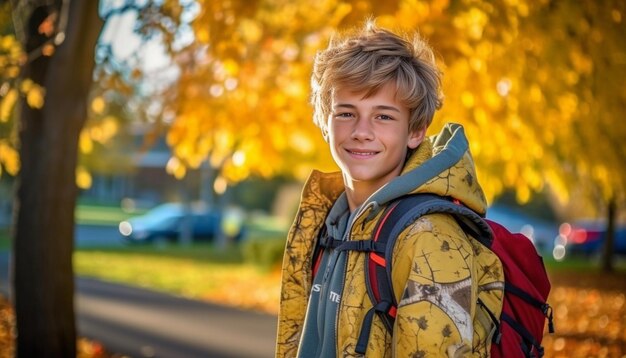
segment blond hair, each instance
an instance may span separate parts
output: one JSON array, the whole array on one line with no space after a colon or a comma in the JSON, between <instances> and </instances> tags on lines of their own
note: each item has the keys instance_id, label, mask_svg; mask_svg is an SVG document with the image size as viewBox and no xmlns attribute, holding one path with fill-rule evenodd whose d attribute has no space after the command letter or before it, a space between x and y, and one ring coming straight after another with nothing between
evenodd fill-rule
<instances>
[{"instance_id":1,"label":"blond hair","mask_svg":"<svg viewBox=\"0 0 626 358\"><path fill-rule=\"evenodd\" d=\"M321 129L325 136L327 132L327 120L331 112L332 92L338 88L348 88L355 92L364 92L366 97L373 95L389 82L395 83L397 99L410 109L409 130L414 131L427 128L432 121L435 111L441 107L443 98L440 91L441 74L435 62L433 51L423 39L417 34L402 37L388 30L377 27L373 21L368 21L363 28L333 38L327 48L316 55L311 79L312 93L311 102L314 107L314 121Z\"/></svg>"}]
</instances>

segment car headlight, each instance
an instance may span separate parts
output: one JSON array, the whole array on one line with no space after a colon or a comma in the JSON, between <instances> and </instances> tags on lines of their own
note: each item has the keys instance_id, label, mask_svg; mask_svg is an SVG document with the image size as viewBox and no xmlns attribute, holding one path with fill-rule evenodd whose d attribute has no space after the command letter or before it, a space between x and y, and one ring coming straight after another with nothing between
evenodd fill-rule
<instances>
[{"instance_id":1,"label":"car headlight","mask_svg":"<svg viewBox=\"0 0 626 358\"><path fill-rule=\"evenodd\" d=\"M130 236L132 233L133 229L131 224L127 221L121 221L118 227L120 233L124 236Z\"/></svg>"}]
</instances>

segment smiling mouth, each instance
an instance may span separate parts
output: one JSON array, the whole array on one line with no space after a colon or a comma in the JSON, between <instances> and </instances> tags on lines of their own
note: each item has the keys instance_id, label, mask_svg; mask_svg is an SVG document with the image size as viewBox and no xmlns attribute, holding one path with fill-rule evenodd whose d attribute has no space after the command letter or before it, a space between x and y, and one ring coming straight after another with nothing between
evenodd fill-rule
<instances>
[{"instance_id":1,"label":"smiling mouth","mask_svg":"<svg viewBox=\"0 0 626 358\"><path fill-rule=\"evenodd\" d=\"M370 157L375 155L379 153L380 152L372 151L368 151L352 150L346 149L346 151L350 154L354 156L361 157Z\"/></svg>"}]
</instances>

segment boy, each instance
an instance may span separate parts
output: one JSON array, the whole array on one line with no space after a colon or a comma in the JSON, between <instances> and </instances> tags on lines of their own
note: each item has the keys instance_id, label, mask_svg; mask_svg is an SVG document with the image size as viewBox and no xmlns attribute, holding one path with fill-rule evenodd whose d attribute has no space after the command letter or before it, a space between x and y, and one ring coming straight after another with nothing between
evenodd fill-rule
<instances>
[{"instance_id":1,"label":"boy","mask_svg":"<svg viewBox=\"0 0 626 358\"><path fill-rule=\"evenodd\" d=\"M486 203L482 190L477 182L472 159L461 126L449 124L437 138L427 138L425 134L436 110L441 106L440 77L431 49L416 36L411 42L369 22L362 30L331 42L328 48L317 55L312 76L312 102L315 108L314 120L321 129L341 172L327 174L314 171L305 185L296 219L289 233L284 259L277 343L277 357L392 357L431 357L488 356L494 325L486 312L476 304L478 297L493 312L501 312L503 273L498 258L464 233L452 216L440 213L421 216L399 235L392 256L392 283L398 304L392 335L375 314L368 330L365 352L358 352L356 346L372 304L366 289L364 252L327 249L318 266L317 274L313 277L312 261L319 235L345 241L369 240L385 206L395 199L411 193L430 193L453 198L479 213L485 213Z\"/></svg>"}]
</instances>

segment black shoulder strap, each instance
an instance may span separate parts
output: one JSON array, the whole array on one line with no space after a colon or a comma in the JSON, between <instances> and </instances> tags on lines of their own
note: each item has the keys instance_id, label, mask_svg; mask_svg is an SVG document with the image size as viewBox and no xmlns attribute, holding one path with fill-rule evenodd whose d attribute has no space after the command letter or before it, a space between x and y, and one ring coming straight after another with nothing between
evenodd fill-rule
<instances>
[{"instance_id":1,"label":"black shoulder strap","mask_svg":"<svg viewBox=\"0 0 626 358\"><path fill-rule=\"evenodd\" d=\"M400 198L398 206L394 211L398 211L399 219L389 221L396 224L390 230L389 236L394 239L408 226L424 215L436 213L447 213L453 215L463 230L486 246L491 247L493 234L489 226L482 217L472 210L459 203L457 203L451 198L447 198L432 194L415 194Z\"/></svg>"},{"instance_id":2,"label":"black shoulder strap","mask_svg":"<svg viewBox=\"0 0 626 358\"><path fill-rule=\"evenodd\" d=\"M445 198L434 194L414 194L399 198L393 204L389 205L387 209L390 213L384 213L374 238L377 242L386 242L385 256L386 266L386 278L387 282L391 282L391 260L395 241L402 231L412 224L420 217L424 215L436 213L447 213L452 214L459 223L464 231L468 233L487 247L491 246L492 239L493 235L487 223L474 211L460 204L455 203L452 199ZM384 282L379 280L379 286Z\"/></svg>"},{"instance_id":3,"label":"black shoulder strap","mask_svg":"<svg viewBox=\"0 0 626 358\"><path fill-rule=\"evenodd\" d=\"M366 262L366 276L368 292L375 306L379 303L385 301L391 303L390 312L380 312L383 323L392 332L397 304L393 290L392 279L392 256L396 240L400 233L419 218L424 215L435 213L448 213L453 215L463 230L486 246L490 248L493 235L488 225L481 216L472 210L447 198L432 194L415 194L402 197L388 205L375 229L372 240L379 245L385 245L384 256L382 260L383 265L377 265L375 270L371 269L375 257L370 253L369 258Z\"/></svg>"}]
</instances>

